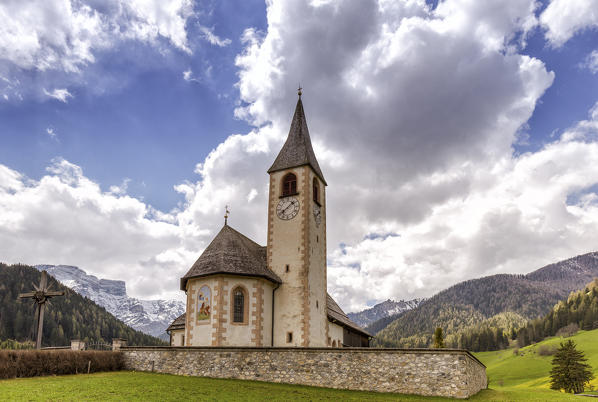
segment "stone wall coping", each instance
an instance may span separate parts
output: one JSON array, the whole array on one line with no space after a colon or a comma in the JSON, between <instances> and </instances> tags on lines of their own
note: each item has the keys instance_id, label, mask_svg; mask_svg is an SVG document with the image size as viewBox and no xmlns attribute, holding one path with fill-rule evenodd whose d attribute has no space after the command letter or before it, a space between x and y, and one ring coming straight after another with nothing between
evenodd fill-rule
<instances>
[{"instance_id":1,"label":"stone wall coping","mask_svg":"<svg viewBox=\"0 0 598 402\"><path fill-rule=\"evenodd\" d=\"M341 348L319 347L246 347L224 346L217 347L203 346L122 346L119 350L124 351L195 351L199 352L203 351L240 352L263 351L286 352L286 351L295 352L315 352L346 353L376 353L381 352L403 354L460 354L468 357L483 367L487 367L468 350L443 348L434 349L422 348L370 348L348 347Z\"/></svg>"}]
</instances>

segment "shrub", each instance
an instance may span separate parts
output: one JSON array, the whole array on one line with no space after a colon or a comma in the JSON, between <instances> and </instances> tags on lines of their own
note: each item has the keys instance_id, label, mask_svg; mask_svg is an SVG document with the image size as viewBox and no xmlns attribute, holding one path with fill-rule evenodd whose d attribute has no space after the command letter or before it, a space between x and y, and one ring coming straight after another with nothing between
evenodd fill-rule
<instances>
[{"instance_id":1,"label":"shrub","mask_svg":"<svg viewBox=\"0 0 598 402\"><path fill-rule=\"evenodd\" d=\"M573 336L574 335L579 331L579 327L576 323L573 323L561 328L557 331L556 336L567 337Z\"/></svg>"},{"instance_id":2,"label":"shrub","mask_svg":"<svg viewBox=\"0 0 598 402\"><path fill-rule=\"evenodd\" d=\"M15 350L24 349L33 349L35 348L35 344L31 341L19 342L15 340L11 339L8 339L1 342L0 343L0 349L11 349Z\"/></svg>"},{"instance_id":3,"label":"shrub","mask_svg":"<svg viewBox=\"0 0 598 402\"><path fill-rule=\"evenodd\" d=\"M554 345L550 346L548 345L542 345L538 347L537 354L541 356L551 356L555 354L558 348Z\"/></svg>"},{"instance_id":4,"label":"shrub","mask_svg":"<svg viewBox=\"0 0 598 402\"><path fill-rule=\"evenodd\" d=\"M76 351L64 350L50 351L28 350L2 350L0 353L0 378L31 377L37 376L87 373L89 366L89 372L110 371L114 371L121 370L124 366L121 352L85 351Z\"/></svg>"}]
</instances>

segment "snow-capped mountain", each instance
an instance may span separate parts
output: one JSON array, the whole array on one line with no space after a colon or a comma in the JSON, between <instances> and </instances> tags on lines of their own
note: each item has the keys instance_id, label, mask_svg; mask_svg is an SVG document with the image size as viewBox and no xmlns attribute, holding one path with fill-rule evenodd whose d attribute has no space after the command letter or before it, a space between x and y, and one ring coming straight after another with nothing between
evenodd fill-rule
<instances>
[{"instance_id":1,"label":"snow-capped mountain","mask_svg":"<svg viewBox=\"0 0 598 402\"><path fill-rule=\"evenodd\" d=\"M44 270L61 282L81 295L89 298L128 325L145 333L168 340L165 330L171 322L185 312L185 305L182 301L170 300L142 300L130 297L126 294L126 285L124 281L118 280L99 279L95 276L88 274L76 266L58 265L35 265L40 272Z\"/></svg>"},{"instance_id":2,"label":"snow-capped mountain","mask_svg":"<svg viewBox=\"0 0 598 402\"><path fill-rule=\"evenodd\" d=\"M396 301L389 299L372 307L356 313L348 313L349 318L364 328L375 321L415 308L424 300L420 298L406 301L402 300Z\"/></svg>"}]
</instances>

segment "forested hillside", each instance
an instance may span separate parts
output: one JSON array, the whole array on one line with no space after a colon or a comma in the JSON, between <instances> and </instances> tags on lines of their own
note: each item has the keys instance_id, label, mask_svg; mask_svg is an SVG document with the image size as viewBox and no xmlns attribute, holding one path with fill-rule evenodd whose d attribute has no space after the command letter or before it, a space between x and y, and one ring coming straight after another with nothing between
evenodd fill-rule
<instances>
[{"instance_id":1,"label":"forested hillside","mask_svg":"<svg viewBox=\"0 0 598 402\"><path fill-rule=\"evenodd\" d=\"M527 275L513 275L503 274L462 282L440 293L425 301L416 308L401 315L380 330L374 340L374 346L397 347L426 347L430 345L433 332L436 327L443 328L450 346L469 348L473 350L491 350L504 344L506 338L515 335L511 333L527 320L544 315L560 300L564 299L571 292L582 288L595 277L598 277L598 253L590 253L544 267ZM480 336L484 338L492 338L492 342L482 342L488 346L482 347L479 341ZM383 327L377 321L369 327Z\"/></svg>"},{"instance_id":2,"label":"forested hillside","mask_svg":"<svg viewBox=\"0 0 598 402\"><path fill-rule=\"evenodd\" d=\"M567 299L560 302L543 318L531 321L524 327L520 329L517 334L517 340L520 347L526 346L532 343L541 341L546 337L556 335L559 330L571 324L578 328L585 330L598 329L598 279L595 279L582 290L572 293Z\"/></svg>"},{"instance_id":3,"label":"forested hillside","mask_svg":"<svg viewBox=\"0 0 598 402\"><path fill-rule=\"evenodd\" d=\"M122 338L127 339L129 345L165 345L163 341L135 330L129 327L92 301L80 295L56 281L53 277L48 276L48 284L53 290L65 290L65 296L52 298L50 307L46 309L43 332L43 346L61 346L70 345L70 339L81 339L87 341L100 341L111 342L113 338ZM21 265L8 265L0 263L0 340L13 339L20 341L31 340L33 335L35 306L31 299L20 300L17 294L33 291L33 284L39 284L41 275L40 271L32 267Z\"/></svg>"}]
</instances>

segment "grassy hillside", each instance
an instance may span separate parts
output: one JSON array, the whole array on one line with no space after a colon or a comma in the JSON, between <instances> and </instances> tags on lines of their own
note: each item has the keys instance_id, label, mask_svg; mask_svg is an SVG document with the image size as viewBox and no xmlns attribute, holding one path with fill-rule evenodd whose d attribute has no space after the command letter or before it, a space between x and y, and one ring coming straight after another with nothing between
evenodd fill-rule
<instances>
[{"instance_id":1,"label":"grassy hillside","mask_svg":"<svg viewBox=\"0 0 598 402\"><path fill-rule=\"evenodd\" d=\"M159 339L135 330L128 326L91 300L80 295L49 276L48 283L53 290L65 290L65 296L52 298L51 304L45 311L43 334L43 346L61 346L70 345L70 339L80 339L87 342L100 341L111 343L113 338L125 338L130 345L165 345L166 343ZM34 284L40 284L41 272L35 268L23 265L8 265L0 263L0 342L9 339L13 339L21 342L33 339L34 317L35 307L32 300L20 300L17 294L31 291Z\"/></svg>"},{"instance_id":2,"label":"grassy hillside","mask_svg":"<svg viewBox=\"0 0 598 402\"><path fill-rule=\"evenodd\" d=\"M490 380L489 387L499 392L506 392L514 395L518 393L526 394L541 391L542 395L552 395L556 397L561 394L549 390L549 374L551 367L552 356L541 356L541 350L558 347L564 339L570 339L577 343L577 349L584 352L589 364L593 369L595 377L591 383L591 388L598 389L598 330L582 331L569 338L554 337L520 349L509 349L500 351L475 353L475 356L487 366L487 374ZM544 391L553 393L544 394Z\"/></svg>"}]
</instances>

